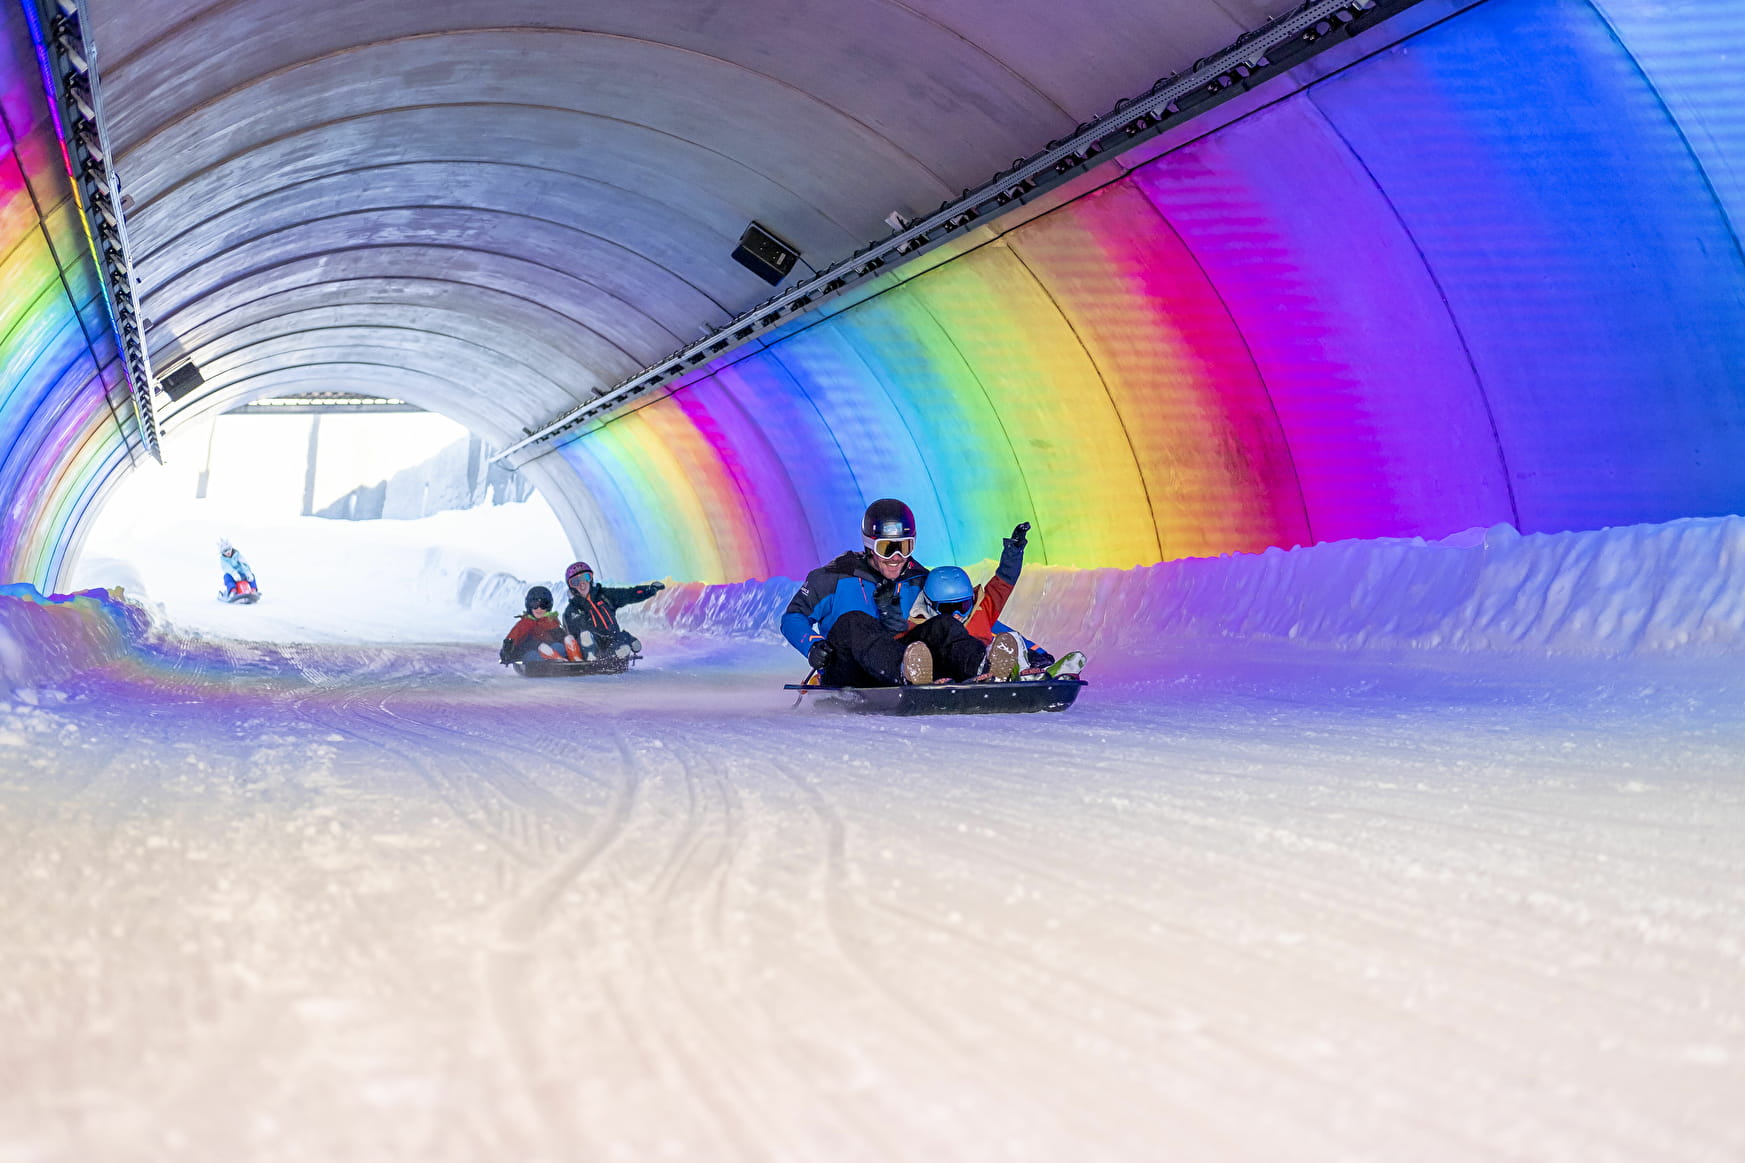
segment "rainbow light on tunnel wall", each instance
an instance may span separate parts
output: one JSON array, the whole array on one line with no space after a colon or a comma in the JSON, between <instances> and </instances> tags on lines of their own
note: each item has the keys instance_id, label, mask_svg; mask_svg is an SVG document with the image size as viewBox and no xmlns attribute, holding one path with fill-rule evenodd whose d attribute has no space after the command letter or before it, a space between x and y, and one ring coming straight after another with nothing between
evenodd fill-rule
<instances>
[{"instance_id":1,"label":"rainbow light on tunnel wall","mask_svg":"<svg viewBox=\"0 0 1745 1163\"><path fill-rule=\"evenodd\" d=\"M1548 532L1745 510L1745 256L1745 83L1725 62L1745 59L1745 4L1488 0L1257 108L1093 191L917 275L898 270L854 304L802 319L560 449L596 500L592 539L612 576L720 580L799 575L856 542L864 502L896 495L916 509L924 563L984 561L1016 520L1034 520L1032 561L1106 567L1351 537L1436 536L1497 521Z\"/></svg>"},{"instance_id":2,"label":"rainbow light on tunnel wall","mask_svg":"<svg viewBox=\"0 0 1745 1163\"><path fill-rule=\"evenodd\" d=\"M1015 521L1034 520L1032 561L1113 566L1350 537L1434 535L1501 521L1548 532L1745 510L1745 113L1745 83L1727 63L1745 59L1745 4L1638 0L1487 0L1186 143L1086 195L925 270L897 269L864 297L803 319L559 450L578 475L598 564L613 580L665 576L709 581L798 574L856 543L859 511L871 497L899 495L917 510L925 563L986 560ZM127 398L19 6L0 6L0 108L7 114L0 171L0 579L54 585L94 499L129 462Z\"/></svg>"},{"instance_id":3,"label":"rainbow light on tunnel wall","mask_svg":"<svg viewBox=\"0 0 1745 1163\"><path fill-rule=\"evenodd\" d=\"M130 458L123 409L130 408L107 314L66 169L65 153L44 92L41 69L26 20L35 16L26 5L0 8L0 241L0 580L48 586L57 581L80 523L106 479Z\"/></svg>"}]
</instances>

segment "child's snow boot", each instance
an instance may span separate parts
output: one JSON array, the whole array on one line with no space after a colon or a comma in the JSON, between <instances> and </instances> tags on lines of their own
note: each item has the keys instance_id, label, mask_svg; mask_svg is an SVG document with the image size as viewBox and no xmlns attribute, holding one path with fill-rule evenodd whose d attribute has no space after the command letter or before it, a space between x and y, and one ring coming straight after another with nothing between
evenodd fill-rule
<instances>
[{"instance_id":1,"label":"child's snow boot","mask_svg":"<svg viewBox=\"0 0 1745 1163\"><path fill-rule=\"evenodd\" d=\"M1046 675L1049 679L1070 678L1078 677L1087 663L1086 655L1076 650L1067 653L1047 668Z\"/></svg>"},{"instance_id":2,"label":"child's snow boot","mask_svg":"<svg viewBox=\"0 0 1745 1163\"><path fill-rule=\"evenodd\" d=\"M1023 639L1016 632L1006 631L995 635L987 651L984 668L992 681L1014 681L1027 664Z\"/></svg>"},{"instance_id":3,"label":"child's snow boot","mask_svg":"<svg viewBox=\"0 0 1745 1163\"><path fill-rule=\"evenodd\" d=\"M579 662L584 660L581 648L577 639L573 636L566 635L564 642L565 651L568 661Z\"/></svg>"},{"instance_id":4,"label":"child's snow boot","mask_svg":"<svg viewBox=\"0 0 1745 1163\"><path fill-rule=\"evenodd\" d=\"M538 652L541 657L548 660L559 660L561 656L553 645L549 643L543 643L538 646Z\"/></svg>"},{"instance_id":5,"label":"child's snow boot","mask_svg":"<svg viewBox=\"0 0 1745 1163\"><path fill-rule=\"evenodd\" d=\"M575 637L585 659L597 658L596 641L592 631L584 630Z\"/></svg>"},{"instance_id":6,"label":"child's snow boot","mask_svg":"<svg viewBox=\"0 0 1745 1163\"><path fill-rule=\"evenodd\" d=\"M907 685L931 685L934 680L934 661L931 651L924 642L910 642L905 649L902 661L902 682Z\"/></svg>"},{"instance_id":7,"label":"child's snow boot","mask_svg":"<svg viewBox=\"0 0 1745 1163\"><path fill-rule=\"evenodd\" d=\"M634 652L633 647L627 642L621 642L613 651L615 657L622 660L630 658Z\"/></svg>"}]
</instances>

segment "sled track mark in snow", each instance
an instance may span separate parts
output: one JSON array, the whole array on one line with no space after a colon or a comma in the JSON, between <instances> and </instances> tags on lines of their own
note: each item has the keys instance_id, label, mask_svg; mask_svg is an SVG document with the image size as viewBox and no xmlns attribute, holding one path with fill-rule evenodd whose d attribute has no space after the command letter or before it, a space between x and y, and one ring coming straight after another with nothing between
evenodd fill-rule
<instances>
[{"instance_id":1,"label":"sled track mark in snow","mask_svg":"<svg viewBox=\"0 0 1745 1163\"><path fill-rule=\"evenodd\" d=\"M668 738L664 745L678 759L686 786L686 820L682 833L672 843L668 857L652 886L661 903L664 924L670 917L679 894L679 883L704 860L708 861L698 874L708 877L708 888L691 894L707 896L703 926L717 950L725 944L727 900L731 887L733 864L743 841L743 811L730 772L703 747ZM709 836L712 811L718 813L719 835ZM715 850L710 860L706 848Z\"/></svg>"},{"instance_id":2,"label":"sled track mark in snow","mask_svg":"<svg viewBox=\"0 0 1745 1163\"><path fill-rule=\"evenodd\" d=\"M563 1078L545 1064L535 1034L535 1019L526 1007L532 993L524 983L540 930L547 925L563 895L623 833L640 790L642 775L638 762L618 730L612 730L624 772L606 808L589 831L562 853L516 898L503 906L497 946L481 953L486 998L496 1030L517 1073L526 1107L527 1138L544 1140L543 1158L599 1157L598 1145L593 1145L573 1114Z\"/></svg>"},{"instance_id":3,"label":"sled track mark in snow","mask_svg":"<svg viewBox=\"0 0 1745 1163\"><path fill-rule=\"evenodd\" d=\"M772 756L765 761L798 790L819 822L824 838L824 861L820 871L826 925L841 956L876 992L887 1000L920 1038L959 1057L968 1069L974 1057L973 1049L951 1034L947 1016L933 1011L905 993L881 967L850 884L847 856L847 828L841 817L821 791L789 762Z\"/></svg>"},{"instance_id":4,"label":"sled track mark in snow","mask_svg":"<svg viewBox=\"0 0 1745 1163\"><path fill-rule=\"evenodd\" d=\"M769 1155L756 1118L770 1095L784 1093L785 1077L751 1077L757 1067L735 1048L745 1043L744 1017L721 1005L717 980L709 997L698 997L700 987L687 981L686 969L711 968L719 975L731 959L726 943L726 902L734 859L742 841L741 810L729 773L706 749L666 736L660 745L677 760L685 785L686 817L650 887L656 906L643 912L643 923L633 925L637 946L657 992L676 1002L682 1014L654 1010L637 1016L643 1028L658 1027L659 1047L642 1047L659 1053L689 1082L689 1091L716 1130L718 1141L740 1159L759 1160ZM677 963L669 950L684 906L691 904L689 935L708 938L708 948L695 947ZM719 803L722 828L718 838L710 835L711 808Z\"/></svg>"},{"instance_id":5,"label":"sled track mark in snow","mask_svg":"<svg viewBox=\"0 0 1745 1163\"><path fill-rule=\"evenodd\" d=\"M521 863L536 867L570 848L591 823L587 813L528 779L502 752L517 751L534 761L551 764L551 756L497 739L485 740L471 734L397 713L383 696L356 714L390 733L409 755L416 747L437 760L418 759L428 778L450 805L466 804L458 813L490 834L500 846L513 850Z\"/></svg>"},{"instance_id":6,"label":"sled track mark in snow","mask_svg":"<svg viewBox=\"0 0 1745 1163\"><path fill-rule=\"evenodd\" d=\"M507 833L498 824L498 813L483 805L464 780L444 772L426 756L406 746L406 733L352 705L365 701L361 697L345 700L341 708L346 713L342 731L377 748L411 770L428 785L441 803L459 820L512 861L525 867L537 865L537 858L527 853L517 838Z\"/></svg>"}]
</instances>

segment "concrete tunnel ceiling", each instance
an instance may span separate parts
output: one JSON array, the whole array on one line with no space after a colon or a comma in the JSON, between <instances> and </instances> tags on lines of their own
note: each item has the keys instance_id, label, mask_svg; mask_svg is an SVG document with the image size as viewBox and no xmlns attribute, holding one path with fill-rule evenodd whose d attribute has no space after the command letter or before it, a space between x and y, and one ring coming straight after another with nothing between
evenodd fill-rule
<instances>
[{"instance_id":1,"label":"concrete tunnel ceiling","mask_svg":"<svg viewBox=\"0 0 1745 1163\"><path fill-rule=\"evenodd\" d=\"M612 575L720 581L799 574L848 545L866 499L900 495L916 507L929 564L983 561L1012 521L1034 518L1032 561L1110 567L1355 537L1440 535L1504 521L1531 533L1740 512L1745 505L1745 122L1738 117L1745 6L1637 0L1420 0L1355 23L1328 51L1265 72L1231 98L1000 217L962 231L547 445L522 468L557 510L574 546ZM329 387L402 396L509 444L768 296L728 255L746 221L762 220L825 265L884 235L890 210L925 211L1263 22L1264 10L1230 4L823 4L496 5L483 28L472 4L304 5L290 24L275 4L84 1L156 367L190 354L209 382L167 412L167 427L258 396ZM144 454L113 332L68 187L23 11L6 9L0 95L10 147L0 195L4 274L0 566L8 578L57 584L94 508Z\"/></svg>"},{"instance_id":2,"label":"concrete tunnel ceiling","mask_svg":"<svg viewBox=\"0 0 1745 1163\"><path fill-rule=\"evenodd\" d=\"M195 3L90 0L86 20L98 56L111 147L131 205L127 225L157 367L191 357L207 379L202 394L305 389L329 375L451 414L501 444L575 406L768 296L768 286L728 257L748 221L764 222L821 266L888 232L887 213L926 210L1264 21L1259 0L1052 3L1038 0L821 3L301 3L292 18L277 0Z\"/></svg>"}]
</instances>

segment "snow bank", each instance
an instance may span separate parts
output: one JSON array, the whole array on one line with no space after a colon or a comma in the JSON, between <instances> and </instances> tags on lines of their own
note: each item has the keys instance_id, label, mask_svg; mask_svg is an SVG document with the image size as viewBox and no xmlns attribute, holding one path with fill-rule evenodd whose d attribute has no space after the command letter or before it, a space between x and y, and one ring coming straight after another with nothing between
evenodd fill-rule
<instances>
[{"instance_id":1,"label":"snow bank","mask_svg":"<svg viewBox=\"0 0 1745 1163\"><path fill-rule=\"evenodd\" d=\"M681 631L778 640L780 616L798 588L798 582L782 577L719 585L705 585L701 583L668 583L668 588L648 601L620 611L620 623L631 628L654 626Z\"/></svg>"},{"instance_id":2,"label":"snow bank","mask_svg":"<svg viewBox=\"0 0 1745 1163\"><path fill-rule=\"evenodd\" d=\"M119 591L90 590L70 595L42 595L28 584L0 585L0 686L27 702L36 702L36 688L120 657L142 644L150 628L150 619L144 610L122 599Z\"/></svg>"},{"instance_id":3,"label":"snow bank","mask_svg":"<svg viewBox=\"0 0 1745 1163\"><path fill-rule=\"evenodd\" d=\"M1400 539L1336 542L1284 551L1174 561L1130 570L1030 567L1008 609L1006 619L1046 645L1079 647L1103 654L1130 654L1166 636L1176 639L1252 638L1304 641L1343 649L1406 648L1612 656L1681 652L1745 653L1745 517L1721 517L1575 533L1520 535L1507 525L1455 535L1440 542ZM720 586L678 585L648 603L641 618L678 629L765 637L777 634L776 623L798 583L786 578Z\"/></svg>"}]
</instances>

